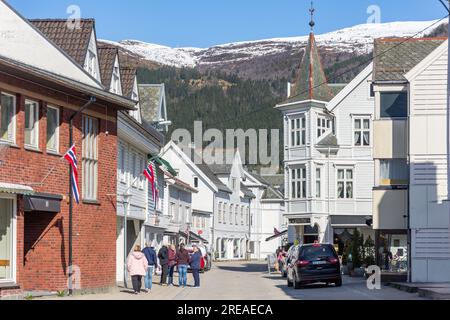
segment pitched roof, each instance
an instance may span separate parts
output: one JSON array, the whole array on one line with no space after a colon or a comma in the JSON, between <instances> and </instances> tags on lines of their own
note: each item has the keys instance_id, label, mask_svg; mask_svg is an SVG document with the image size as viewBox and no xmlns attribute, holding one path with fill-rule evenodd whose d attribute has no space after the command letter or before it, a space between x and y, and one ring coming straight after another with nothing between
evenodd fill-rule
<instances>
[{"instance_id":1,"label":"pitched roof","mask_svg":"<svg viewBox=\"0 0 450 320\"><path fill-rule=\"evenodd\" d=\"M310 100L316 100L328 102L332 99L334 95L333 91L328 84L321 62L313 32L311 32L309 38L308 44L303 55L298 74L295 84L290 96L286 102L292 102Z\"/></svg>"},{"instance_id":2,"label":"pitched roof","mask_svg":"<svg viewBox=\"0 0 450 320\"><path fill-rule=\"evenodd\" d=\"M143 85L139 85L139 91L142 120L147 123L151 124L161 119L157 119L159 115L159 109L161 104L161 100L164 93L164 84L153 84L155 85L147 84Z\"/></svg>"},{"instance_id":3,"label":"pitched roof","mask_svg":"<svg viewBox=\"0 0 450 320\"><path fill-rule=\"evenodd\" d=\"M104 45L99 45L98 49L99 59L99 64L102 84L107 88L110 88L113 71L116 58L118 55L118 49L115 47Z\"/></svg>"},{"instance_id":4,"label":"pitched roof","mask_svg":"<svg viewBox=\"0 0 450 320\"><path fill-rule=\"evenodd\" d=\"M214 174L221 175L229 174L231 173L232 165L230 164L211 164L209 166L211 170Z\"/></svg>"},{"instance_id":5,"label":"pitched roof","mask_svg":"<svg viewBox=\"0 0 450 320\"><path fill-rule=\"evenodd\" d=\"M92 32L95 27L95 19L80 19L80 28L68 28L67 19L30 19L29 21L44 34L44 35L76 61L79 65L84 66L84 64L88 48Z\"/></svg>"},{"instance_id":6,"label":"pitched roof","mask_svg":"<svg viewBox=\"0 0 450 320\"><path fill-rule=\"evenodd\" d=\"M120 70L122 86L122 92L124 96L131 98L133 90L135 78L136 76L136 69L134 68L121 68Z\"/></svg>"},{"instance_id":7,"label":"pitched roof","mask_svg":"<svg viewBox=\"0 0 450 320\"><path fill-rule=\"evenodd\" d=\"M374 66L373 81L406 81L404 75L419 63L447 39L442 37L440 38L415 38L411 39L403 38L380 38L375 40L374 49Z\"/></svg>"},{"instance_id":8,"label":"pitched roof","mask_svg":"<svg viewBox=\"0 0 450 320\"><path fill-rule=\"evenodd\" d=\"M323 138L317 143L317 146L324 147L339 147L337 137L332 133L330 133Z\"/></svg>"},{"instance_id":9,"label":"pitched roof","mask_svg":"<svg viewBox=\"0 0 450 320\"><path fill-rule=\"evenodd\" d=\"M210 166L204 163L200 163L202 164L196 164L199 169L215 184L218 189L219 190L228 193L232 193L232 192L225 184L221 182L219 178L211 171Z\"/></svg>"}]
</instances>

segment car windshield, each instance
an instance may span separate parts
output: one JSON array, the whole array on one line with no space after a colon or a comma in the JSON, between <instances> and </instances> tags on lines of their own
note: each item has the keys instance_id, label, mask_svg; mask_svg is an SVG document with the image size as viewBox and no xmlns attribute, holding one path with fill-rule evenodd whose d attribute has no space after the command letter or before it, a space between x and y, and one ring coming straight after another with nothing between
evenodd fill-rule
<instances>
[{"instance_id":1,"label":"car windshield","mask_svg":"<svg viewBox=\"0 0 450 320\"><path fill-rule=\"evenodd\" d=\"M299 257L303 260L314 260L322 258L335 257L335 255L331 247L329 246L306 246L301 249Z\"/></svg>"}]
</instances>

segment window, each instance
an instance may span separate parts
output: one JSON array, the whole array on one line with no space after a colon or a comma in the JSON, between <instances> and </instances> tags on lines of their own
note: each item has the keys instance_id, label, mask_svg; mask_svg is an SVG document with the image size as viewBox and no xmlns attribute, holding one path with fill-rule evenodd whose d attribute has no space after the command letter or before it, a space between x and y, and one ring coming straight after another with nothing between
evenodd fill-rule
<instances>
[{"instance_id":1,"label":"window","mask_svg":"<svg viewBox=\"0 0 450 320\"><path fill-rule=\"evenodd\" d=\"M290 124L291 134L291 146L302 146L306 145L306 119L303 115L302 117L290 120L291 126Z\"/></svg>"},{"instance_id":2,"label":"window","mask_svg":"<svg viewBox=\"0 0 450 320\"><path fill-rule=\"evenodd\" d=\"M39 104L36 102L30 100L26 100L25 103L25 145L37 149L39 146L39 127L38 123L39 115Z\"/></svg>"},{"instance_id":3,"label":"window","mask_svg":"<svg viewBox=\"0 0 450 320\"><path fill-rule=\"evenodd\" d=\"M244 223L244 208L242 205L241 210L241 224L243 227Z\"/></svg>"},{"instance_id":4,"label":"window","mask_svg":"<svg viewBox=\"0 0 450 320\"><path fill-rule=\"evenodd\" d=\"M126 149L124 145L120 143L119 145L118 152L118 172L119 176L118 178L121 183L126 183L125 161L126 153Z\"/></svg>"},{"instance_id":5,"label":"window","mask_svg":"<svg viewBox=\"0 0 450 320\"><path fill-rule=\"evenodd\" d=\"M170 220L171 222L175 222L176 214L176 208L175 203L170 202L172 203L170 203L169 212Z\"/></svg>"},{"instance_id":6,"label":"window","mask_svg":"<svg viewBox=\"0 0 450 320\"><path fill-rule=\"evenodd\" d=\"M95 78L97 78L96 69L96 55L93 51L89 49L85 68L88 72L90 74Z\"/></svg>"},{"instance_id":7,"label":"window","mask_svg":"<svg viewBox=\"0 0 450 320\"><path fill-rule=\"evenodd\" d=\"M317 120L317 137L320 137L325 133L331 130L331 120L324 117L320 117L320 115Z\"/></svg>"},{"instance_id":8,"label":"window","mask_svg":"<svg viewBox=\"0 0 450 320\"><path fill-rule=\"evenodd\" d=\"M9 142L14 143L15 141L15 111L16 101L15 96L6 94L1 92L0 97L0 140Z\"/></svg>"},{"instance_id":9,"label":"window","mask_svg":"<svg viewBox=\"0 0 450 320\"><path fill-rule=\"evenodd\" d=\"M218 223L222 223L222 205L223 205L220 201L218 204Z\"/></svg>"},{"instance_id":10,"label":"window","mask_svg":"<svg viewBox=\"0 0 450 320\"><path fill-rule=\"evenodd\" d=\"M197 188L198 188L198 184L199 186L198 181L198 177L194 177L194 187Z\"/></svg>"},{"instance_id":11,"label":"window","mask_svg":"<svg viewBox=\"0 0 450 320\"><path fill-rule=\"evenodd\" d=\"M358 117L354 119L354 145L357 146L370 146L370 117Z\"/></svg>"},{"instance_id":12,"label":"window","mask_svg":"<svg viewBox=\"0 0 450 320\"><path fill-rule=\"evenodd\" d=\"M190 207L188 206L185 207L186 221L188 223L192 222L191 221Z\"/></svg>"},{"instance_id":13,"label":"window","mask_svg":"<svg viewBox=\"0 0 450 320\"><path fill-rule=\"evenodd\" d=\"M249 214L250 216L249 211L249 207L247 207L246 210L246 225L249 226Z\"/></svg>"},{"instance_id":14,"label":"window","mask_svg":"<svg viewBox=\"0 0 450 320\"><path fill-rule=\"evenodd\" d=\"M404 185L408 184L408 168L407 159L388 159L384 160L380 160L380 185Z\"/></svg>"},{"instance_id":15,"label":"window","mask_svg":"<svg viewBox=\"0 0 450 320\"><path fill-rule=\"evenodd\" d=\"M135 152L131 152L130 154L130 158L129 162L131 165L130 172L131 170L131 182L129 183L133 184L131 186L132 188L136 188L136 183L135 179L136 177L136 173L137 169L136 168L136 154Z\"/></svg>"},{"instance_id":16,"label":"window","mask_svg":"<svg viewBox=\"0 0 450 320\"><path fill-rule=\"evenodd\" d=\"M185 218L184 209L183 211L183 207L180 203L178 213L179 214L178 221L179 223L184 224L186 222Z\"/></svg>"},{"instance_id":17,"label":"window","mask_svg":"<svg viewBox=\"0 0 450 320\"><path fill-rule=\"evenodd\" d=\"M339 199L352 199L353 197L353 169L338 169L337 174L337 195Z\"/></svg>"},{"instance_id":18,"label":"window","mask_svg":"<svg viewBox=\"0 0 450 320\"><path fill-rule=\"evenodd\" d=\"M224 203L223 205L223 209L222 213L223 213L222 217L222 221L225 225L227 221L226 217L228 208L228 204Z\"/></svg>"},{"instance_id":19,"label":"window","mask_svg":"<svg viewBox=\"0 0 450 320\"><path fill-rule=\"evenodd\" d=\"M238 219L239 211L239 207L237 204L235 207L234 217L235 219L234 218L235 222L234 220L235 225L238 225Z\"/></svg>"},{"instance_id":20,"label":"window","mask_svg":"<svg viewBox=\"0 0 450 320\"><path fill-rule=\"evenodd\" d=\"M380 118L407 118L407 92L380 92Z\"/></svg>"},{"instance_id":21,"label":"window","mask_svg":"<svg viewBox=\"0 0 450 320\"><path fill-rule=\"evenodd\" d=\"M306 168L299 168L295 169L291 169L291 195L292 199L302 199L306 198Z\"/></svg>"},{"instance_id":22,"label":"window","mask_svg":"<svg viewBox=\"0 0 450 320\"><path fill-rule=\"evenodd\" d=\"M139 177L139 189L144 190L145 183L146 179L144 175L142 174L144 170L145 163L144 158L142 155L138 157L138 171L136 174L137 177ZM155 171L155 168L154 169Z\"/></svg>"},{"instance_id":23,"label":"window","mask_svg":"<svg viewBox=\"0 0 450 320\"><path fill-rule=\"evenodd\" d=\"M233 223L233 215L234 207L235 206L231 205L229 207L229 224L232 225Z\"/></svg>"},{"instance_id":24,"label":"window","mask_svg":"<svg viewBox=\"0 0 450 320\"><path fill-rule=\"evenodd\" d=\"M94 118L86 116L83 116L83 124L82 128L83 132L83 142L82 163L83 185L83 199L88 200L97 200L97 187L98 165L98 150L97 146L98 134L98 120Z\"/></svg>"},{"instance_id":25,"label":"window","mask_svg":"<svg viewBox=\"0 0 450 320\"><path fill-rule=\"evenodd\" d=\"M58 153L59 151L59 108L48 106L47 107L47 117L46 115L47 121L47 150L52 151Z\"/></svg>"},{"instance_id":26,"label":"window","mask_svg":"<svg viewBox=\"0 0 450 320\"><path fill-rule=\"evenodd\" d=\"M120 79L119 68L116 66L114 66L114 68L112 78L112 92L118 94L120 93Z\"/></svg>"},{"instance_id":27,"label":"window","mask_svg":"<svg viewBox=\"0 0 450 320\"><path fill-rule=\"evenodd\" d=\"M316 171L316 198L321 198L321 168L317 168Z\"/></svg>"}]
</instances>

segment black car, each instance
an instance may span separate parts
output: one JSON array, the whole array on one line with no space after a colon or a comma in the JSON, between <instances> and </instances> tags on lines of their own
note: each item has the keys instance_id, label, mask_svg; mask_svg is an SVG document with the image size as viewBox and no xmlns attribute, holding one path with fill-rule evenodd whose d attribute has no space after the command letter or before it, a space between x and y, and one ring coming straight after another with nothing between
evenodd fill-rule
<instances>
[{"instance_id":1,"label":"black car","mask_svg":"<svg viewBox=\"0 0 450 320\"><path fill-rule=\"evenodd\" d=\"M328 284L333 283L338 287L342 285L342 278L340 270L340 262L337 254L334 248L331 244L323 244L315 243L313 244L297 245L293 250L291 255L288 259L287 264L287 284L289 287L294 286L295 289L299 289L302 285L310 283L321 282Z\"/></svg>"}]
</instances>

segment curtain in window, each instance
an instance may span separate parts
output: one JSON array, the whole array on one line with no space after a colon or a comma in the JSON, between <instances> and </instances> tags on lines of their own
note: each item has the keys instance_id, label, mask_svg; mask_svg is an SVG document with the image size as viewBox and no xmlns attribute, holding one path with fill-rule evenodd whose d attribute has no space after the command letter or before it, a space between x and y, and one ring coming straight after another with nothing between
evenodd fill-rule
<instances>
[{"instance_id":1,"label":"curtain in window","mask_svg":"<svg viewBox=\"0 0 450 320\"><path fill-rule=\"evenodd\" d=\"M15 106L14 105L14 97L1 94L0 103L0 139L8 140L13 141L12 131L10 129L14 111Z\"/></svg>"}]
</instances>

